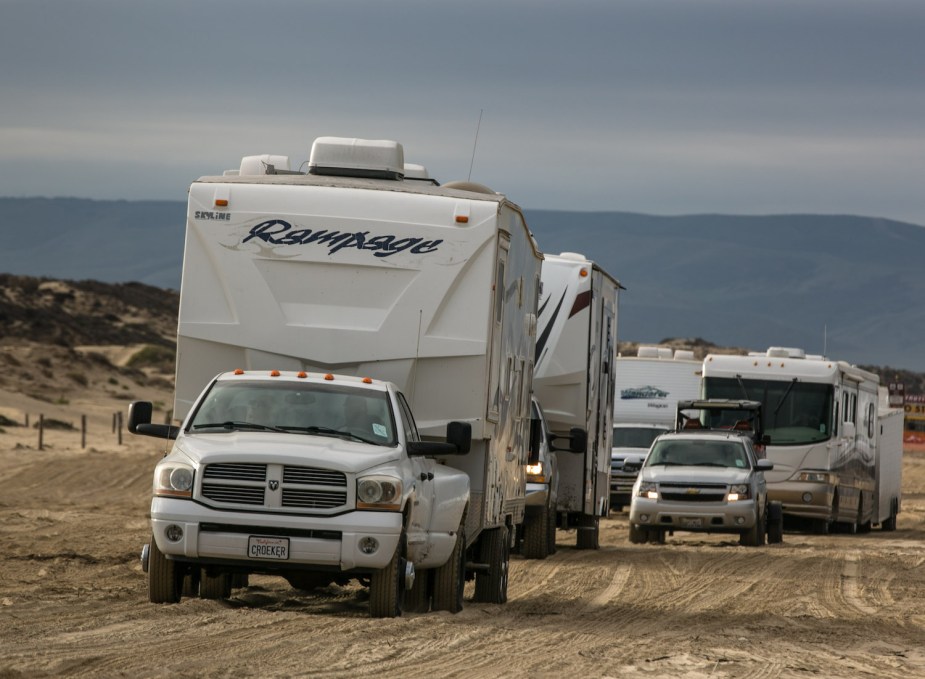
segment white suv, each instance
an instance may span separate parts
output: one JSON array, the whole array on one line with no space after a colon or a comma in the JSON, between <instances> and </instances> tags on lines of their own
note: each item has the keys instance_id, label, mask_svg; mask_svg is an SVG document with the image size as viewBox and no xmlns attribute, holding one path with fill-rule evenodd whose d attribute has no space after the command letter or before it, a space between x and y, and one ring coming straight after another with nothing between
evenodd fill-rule
<instances>
[{"instance_id":1,"label":"white suv","mask_svg":"<svg viewBox=\"0 0 925 679\"><path fill-rule=\"evenodd\" d=\"M741 545L755 546L782 541L783 527L780 503L768 503L764 472L774 468L770 460L758 459L751 437L729 431L703 431L694 433L675 432L662 435L654 441L644 461L638 457L626 463L627 468L641 466L632 494L629 516L631 543L664 542L666 532L684 531L730 533L739 533Z\"/></svg>"}]
</instances>

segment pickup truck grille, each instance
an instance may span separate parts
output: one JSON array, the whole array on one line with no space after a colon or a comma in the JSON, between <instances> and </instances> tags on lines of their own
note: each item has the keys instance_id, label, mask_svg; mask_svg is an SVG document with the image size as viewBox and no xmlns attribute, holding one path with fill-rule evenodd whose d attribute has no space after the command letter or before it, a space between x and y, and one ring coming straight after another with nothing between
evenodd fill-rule
<instances>
[{"instance_id":1,"label":"pickup truck grille","mask_svg":"<svg viewBox=\"0 0 925 679\"><path fill-rule=\"evenodd\" d=\"M345 506L348 502L347 477L343 472L319 468L288 465L272 465L248 463L218 463L208 465L203 469L202 497L214 506L245 506L249 508L260 507L267 509L309 509L334 510Z\"/></svg>"},{"instance_id":2,"label":"pickup truck grille","mask_svg":"<svg viewBox=\"0 0 925 679\"><path fill-rule=\"evenodd\" d=\"M724 502L728 491L728 486L720 484L681 484L661 483L659 487L661 498L666 501L717 503Z\"/></svg>"}]
</instances>

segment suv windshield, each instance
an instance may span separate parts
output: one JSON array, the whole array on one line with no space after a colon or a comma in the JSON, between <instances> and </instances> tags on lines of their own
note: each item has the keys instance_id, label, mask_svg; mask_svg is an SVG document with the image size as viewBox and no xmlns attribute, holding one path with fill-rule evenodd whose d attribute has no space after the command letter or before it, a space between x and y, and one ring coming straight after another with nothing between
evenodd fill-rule
<instances>
[{"instance_id":1,"label":"suv windshield","mask_svg":"<svg viewBox=\"0 0 925 679\"><path fill-rule=\"evenodd\" d=\"M235 430L260 430L328 436L357 440L378 445L393 446L397 444L394 422L387 392L338 386L270 380L264 381L216 381L190 420L188 429L200 433L220 433Z\"/></svg>"},{"instance_id":2,"label":"suv windshield","mask_svg":"<svg viewBox=\"0 0 925 679\"><path fill-rule=\"evenodd\" d=\"M704 440L684 440L668 439L656 442L646 461L646 466L664 465L669 466L709 466L743 468L749 467L747 452L742 443L734 441Z\"/></svg>"}]
</instances>

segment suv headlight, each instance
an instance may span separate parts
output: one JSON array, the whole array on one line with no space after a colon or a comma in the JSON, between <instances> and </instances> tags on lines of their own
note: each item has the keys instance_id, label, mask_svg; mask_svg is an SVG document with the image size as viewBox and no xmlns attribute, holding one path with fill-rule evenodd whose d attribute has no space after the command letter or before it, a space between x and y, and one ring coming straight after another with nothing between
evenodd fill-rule
<instances>
[{"instance_id":1,"label":"suv headlight","mask_svg":"<svg viewBox=\"0 0 925 679\"><path fill-rule=\"evenodd\" d=\"M357 479L357 500L356 504L358 509L366 509L396 511L401 509L402 483L398 478L384 476L368 476Z\"/></svg>"},{"instance_id":2,"label":"suv headlight","mask_svg":"<svg viewBox=\"0 0 925 679\"><path fill-rule=\"evenodd\" d=\"M547 481L544 464L540 462L534 465L529 464L525 466L526 478L528 482L537 483L546 483Z\"/></svg>"},{"instance_id":3,"label":"suv headlight","mask_svg":"<svg viewBox=\"0 0 925 679\"><path fill-rule=\"evenodd\" d=\"M164 496L184 498L192 498L195 474L194 469L191 465L179 462L165 462L156 467L154 477L153 490L154 496Z\"/></svg>"},{"instance_id":4,"label":"suv headlight","mask_svg":"<svg viewBox=\"0 0 925 679\"><path fill-rule=\"evenodd\" d=\"M804 471L799 473L798 480L802 482L825 483L834 483L828 472L822 472Z\"/></svg>"},{"instance_id":5,"label":"suv headlight","mask_svg":"<svg viewBox=\"0 0 925 679\"><path fill-rule=\"evenodd\" d=\"M750 499L751 494L749 485L745 484L737 484L731 486L727 495L727 502L733 502Z\"/></svg>"},{"instance_id":6,"label":"suv headlight","mask_svg":"<svg viewBox=\"0 0 925 679\"><path fill-rule=\"evenodd\" d=\"M659 496L657 484L653 482L641 482L637 492L637 496L655 500L659 499Z\"/></svg>"}]
</instances>

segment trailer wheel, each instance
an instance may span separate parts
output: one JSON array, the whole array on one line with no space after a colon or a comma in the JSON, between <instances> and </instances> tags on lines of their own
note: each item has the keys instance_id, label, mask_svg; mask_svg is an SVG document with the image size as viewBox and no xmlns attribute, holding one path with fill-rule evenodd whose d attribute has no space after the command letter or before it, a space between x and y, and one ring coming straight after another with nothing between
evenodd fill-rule
<instances>
[{"instance_id":1,"label":"trailer wheel","mask_svg":"<svg viewBox=\"0 0 925 679\"><path fill-rule=\"evenodd\" d=\"M373 572L371 577L369 589L370 593L369 604L371 617L377 618L396 617L401 615L401 607L403 596L403 587L405 564L404 551L404 532L388 565Z\"/></svg>"},{"instance_id":2,"label":"trailer wheel","mask_svg":"<svg viewBox=\"0 0 925 679\"><path fill-rule=\"evenodd\" d=\"M465 567L466 539L463 519L458 531L456 543L450 557L446 563L435 570L433 581L433 610L440 610L456 613L462 610L465 581Z\"/></svg>"},{"instance_id":3,"label":"trailer wheel","mask_svg":"<svg viewBox=\"0 0 925 679\"><path fill-rule=\"evenodd\" d=\"M547 547L548 531L548 514L545 507L539 512L531 513L525 518L524 525L524 537L522 551L524 557L528 559L542 559L546 557L548 553Z\"/></svg>"},{"instance_id":4,"label":"trailer wheel","mask_svg":"<svg viewBox=\"0 0 925 679\"><path fill-rule=\"evenodd\" d=\"M746 546L762 546L765 542L765 526L764 524L768 517L768 511L766 507L764 515L757 517L754 525L750 528L745 530L740 533L740 544Z\"/></svg>"},{"instance_id":5,"label":"trailer wheel","mask_svg":"<svg viewBox=\"0 0 925 679\"><path fill-rule=\"evenodd\" d=\"M547 513L547 555L551 555L556 553L556 527L556 511L555 502L552 502L548 508Z\"/></svg>"},{"instance_id":6,"label":"trailer wheel","mask_svg":"<svg viewBox=\"0 0 925 679\"><path fill-rule=\"evenodd\" d=\"M505 603L507 599L509 557L510 550L509 541L509 530L506 525L483 532L480 542L480 560L488 565L488 572L477 572L476 579L474 601L489 603Z\"/></svg>"},{"instance_id":7,"label":"trailer wheel","mask_svg":"<svg viewBox=\"0 0 925 679\"><path fill-rule=\"evenodd\" d=\"M767 536L767 542L770 544L778 544L783 542L783 512L781 503L776 501L768 503Z\"/></svg>"},{"instance_id":8,"label":"trailer wheel","mask_svg":"<svg viewBox=\"0 0 925 679\"><path fill-rule=\"evenodd\" d=\"M200 576L200 598L213 600L224 599L230 597L232 586L231 576L227 573L209 573L208 569L202 569Z\"/></svg>"},{"instance_id":9,"label":"trailer wheel","mask_svg":"<svg viewBox=\"0 0 925 679\"><path fill-rule=\"evenodd\" d=\"M898 512L897 507L897 500L894 498L891 502L890 517L881 523L881 530L886 531L896 531L897 517Z\"/></svg>"},{"instance_id":10,"label":"trailer wheel","mask_svg":"<svg viewBox=\"0 0 925 679\"><path fill-rule=\"evenodd\" d=\"M648 542L648 529L640 527L631 523L629 527L629 541L634 544L642 544Z\"/></svg>"},{"instance_id":11,"label":"trailer wheel","mask_svg":"<svg viewBox=\"0 0 925 679\"><path fill-rule=\"evenodd\" d=\"M576 547L581 550L586 549L599 549L599 517L595 515L594 516L582 515L579 518L579 524L577 528L577 542Z\"/></svg>"},{"instance_id":12,"label":"trailer wheel","mask_svg":"<svg viewBox=\"0 0 925 679\"><path fill-rule=\"evenodd\" d=\"M149 599L151 603L176 603L180 602L183 582L183 574L175 561L168 559L158 548L153 536L150 541L150 547L148 571Z\"/></svg>"}]
</instances>

